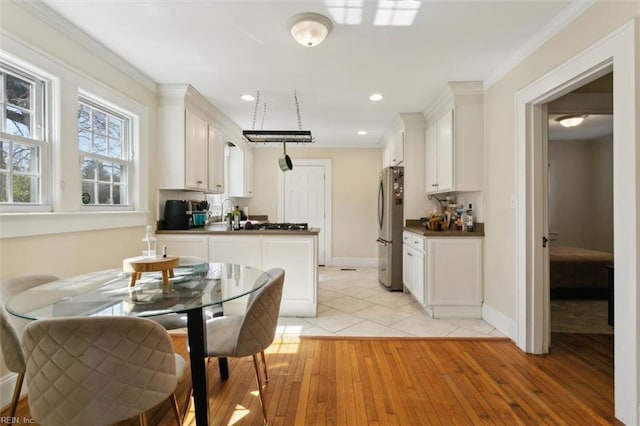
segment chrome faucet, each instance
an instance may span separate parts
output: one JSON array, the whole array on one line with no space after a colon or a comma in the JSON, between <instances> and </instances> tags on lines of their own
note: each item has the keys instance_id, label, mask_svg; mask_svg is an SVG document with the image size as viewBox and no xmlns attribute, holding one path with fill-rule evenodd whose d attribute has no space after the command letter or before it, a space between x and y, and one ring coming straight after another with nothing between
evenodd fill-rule
<instances>
[{"instance_id":1,"label":"chrome faucet","mask_svg":"<svg viewBox=\"0 0 640 426\"><path fill-rule=\"evenodd\" d=\"M224 213L224 203L228 201L232 203L232 207L230 211L233 212L235 208L235 205L232 199L227 198L223 200L221 204L221 221L225 221L226 219L226 217Z\"/></svg>"}]
</instances>

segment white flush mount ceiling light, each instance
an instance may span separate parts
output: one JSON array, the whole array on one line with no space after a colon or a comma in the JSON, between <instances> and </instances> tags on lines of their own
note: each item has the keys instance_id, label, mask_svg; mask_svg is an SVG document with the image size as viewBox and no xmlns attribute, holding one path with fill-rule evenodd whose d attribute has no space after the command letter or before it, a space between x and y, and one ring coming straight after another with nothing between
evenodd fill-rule
<instances>
[{"instance_id":1,"label":"white flush mount ceiling light","mask_svg":"<svg viewBox=\"0 0 640 426\"><path fill-rule=\"evenodd\" d=\"M373 93L375 94L370 95L369 99L374 102L381 101L383 98L382 94L378 93Z\"/></svg>"},{"instance_id":2,"label":"white flush mount ceiling light","mask_svg":"<svg viewBox=\"0 0 640 426\"><path fill-rule=\"evenodd\" d=\"M581 115L577 116L575 115L571 115L569 116L565 116L559 117L555 120L564 127L575 127L579 125L583 122L586 117L586 115Z\"/></svg>"},{"instance_id":3,"label":"white flush mount ceiling light","mask_svg":"<svg viewBox=\"0 0 640 426\"><path fill-rule=\"evenodd\" d=\"M360 130L356 133L361 136L367 135L367 131L363 130Z\"/></svg>"},{"instance_id":4,"label":"white flush mount ceiling light","mask_svg":"<svg viewBox=\"0 0 640 426\"><path fill-rule=\"evenodd\" d=\"M254 101L255 99L255 97L253 95L249 94L243 94L241 97L242 100L247 101Z\"/></svg>"},{"instance_id":5,"label":"white flush mount ceiling light","mask_svg":"<svg viewBox=\"0 0 640 426\"><path fill-rule=\"evenodd\" d=\"M290 22L290 30L292 35L297 42L306 47L314 47L322 43L332 29L332 23L328 18L321 14L308 12L295 15Z\"/></svg>"}]
</instances>

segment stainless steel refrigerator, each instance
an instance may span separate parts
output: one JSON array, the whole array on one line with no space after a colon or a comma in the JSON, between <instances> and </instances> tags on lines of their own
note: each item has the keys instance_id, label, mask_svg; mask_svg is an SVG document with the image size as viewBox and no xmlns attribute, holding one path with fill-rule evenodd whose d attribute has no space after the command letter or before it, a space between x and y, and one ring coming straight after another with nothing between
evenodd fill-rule
<instances>
[{"instance_id":1,"label":"stainless steel refrigerator","mask_svg":"<svg viewBox=\"0 0 640 426\"><path fill-rule=\"evenodd\" d=\"M403 290L402 277L402 242L403 220L403 192L404 171L403 167L387 167L382 169L379 176L378 199L377 213L378 217L378 277L380 282L390 290Z\"/></svg>"}]
</instances>

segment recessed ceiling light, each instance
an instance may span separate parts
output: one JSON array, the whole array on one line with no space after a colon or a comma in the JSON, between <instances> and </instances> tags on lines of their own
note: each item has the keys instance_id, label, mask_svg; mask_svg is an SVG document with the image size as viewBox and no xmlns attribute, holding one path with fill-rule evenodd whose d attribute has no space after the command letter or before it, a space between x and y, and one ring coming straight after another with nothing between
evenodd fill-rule
<instances>
[{"instance_id":1,"label":"recessed ceiling light","mask_svg":"<svg viewBox=\"0 0 640 426\"><path fill-rule=\"evenodd\" d=\"M370 95L369 99L372 101L379 101L383 99L383 96L379 93L375 93L371 95Z\"/></svg>"},{"instance_id":2,"label":"recessed ceiling light","mask_svg":"<svg viewBox=\"0 0 640 426\"><path fill-rule=\"evenodd\" d=\"M255 99L255 97L253 95L249 94L245 94L241 96L241 99L245 101L254 101Z\"/></svg>"},{"instance_id":3,"label":"recessed ceiling light","mask_svg":"<svg viewBox=\"0 0 640 426\"><path fill-rule=\"evenodd\" d=\"M361 130L356 133L359 135L367 135L367 131L363 130Z\"/></svg>"}]
</instances>

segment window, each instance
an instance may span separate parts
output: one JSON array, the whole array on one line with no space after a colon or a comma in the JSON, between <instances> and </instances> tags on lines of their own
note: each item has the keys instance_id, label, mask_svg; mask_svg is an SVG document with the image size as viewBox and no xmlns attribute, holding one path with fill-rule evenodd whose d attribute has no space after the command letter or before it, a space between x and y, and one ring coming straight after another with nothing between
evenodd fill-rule
<instances>
[{"instance_id":1,"label":"window","mask_svg":"<svg viewBox=\"0 0 640 426\"><path fill-rule=\"evenodd\" d=\"M81 96L78 111L78 147L80 154L81 192L81 201L85 206L120 207L129 207L131 196L130 192L133 164L131 150L131 117L96 101Z\"/></svg>"},{"instance_id":2,"label":"window","mask_svg":"<svg viewBox=\"0 0 640 426\"><path fill-rule=\"evenodd\" d=\"M34 206L48 203L47 194L48 177L43 174L49 149L46 136L45 110L46 100L46 84L43 79L12 66L4 62L0 62L0 201L3 206L13 205Z\"/></svg>"}]
</instances>

